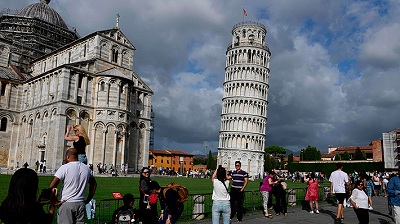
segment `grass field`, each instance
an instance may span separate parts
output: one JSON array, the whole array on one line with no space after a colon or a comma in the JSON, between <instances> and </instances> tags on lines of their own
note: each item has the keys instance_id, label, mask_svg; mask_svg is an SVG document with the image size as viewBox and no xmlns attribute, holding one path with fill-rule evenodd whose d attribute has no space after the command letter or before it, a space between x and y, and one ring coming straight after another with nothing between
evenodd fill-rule
<instances>
[{"instance_id":1,"label":"grass field","mask_svg":"<svg viewBox=\"0 0 400 224\"><path fill-rule=\"evenodd\" d=\"M104 223L109 221L113 211L121 205L119 200L114 200L112 196L112 192L119 192L123 194L132 193L136 199L139 197L139 186L138 184L139 178L131 177L114 177L96 176L96 180L98 184L96 192L94 197L97 201L96 212L96 222L93 220L86 222L91 224L96 223ZM175 182L187 187L189 191L189 200L185 202L185 208L179 222L184 223L192 219L193 215L194 198L197 198L196 194L201 194L204 198L204 211L200 214L204 214L206 219L210 219L211 215L212 199L211 200L212 188L211 180L202 178L198 179L179 177L152 176L151 179L158 182L161 186L165 186L168 182ZM255 208L259 210L262 208L262 198L259 190L260 182L263 180L258 180L254 181L249 181L245 194L244 208L249 211ZM299 205L302 200L304 200L306 184L304 183L292 183L291 181L287 181L289 191L295 188L296 195L295 197ZM12 175L0 175L0 202L4 200L7 194L9 183ZM41 189L47 188L53 177L51 176L39 176L39 188L38 193L40 193ZM322 187L329 186L329 182L325 181L322 185ZM135 200L134 208L138 207L139 200ZM320 187L320 199L322 199L323 190ZM53 223L57 223L55 218Z\"/></svg>"},{"instance_id":2,"label":"grass field","mask_svg":"<svg viewBox=\"0 0 400 224\"><path fill-rule=\"evenodd\" d=\"M138 184L139 178L129 177L101 177L97 176L96 179L98 185L96 190L95 199L98 201L105 199L111 199L112 197L111 192L121 192L122 194L128 193L132 193L135 197L139 197L139 189ZM162 186L163 186L172 181L187 187L189 194L204 194L212 192L212 187L211 180L202 178L198 179L191 178L177 177L152 176L151 179L158 182ZM12 175L0 175L0 201L4 200L7 194L10 181ZM39 194L40 190L48 187L53 177L51 176L39 176ZM258 191L261 179L254 181L250 181L245 191ZM287 180L288 188L306 188L306 183L293 183ZM322 186L329 186L327 180Z\"/></svg>"}]
</instances>

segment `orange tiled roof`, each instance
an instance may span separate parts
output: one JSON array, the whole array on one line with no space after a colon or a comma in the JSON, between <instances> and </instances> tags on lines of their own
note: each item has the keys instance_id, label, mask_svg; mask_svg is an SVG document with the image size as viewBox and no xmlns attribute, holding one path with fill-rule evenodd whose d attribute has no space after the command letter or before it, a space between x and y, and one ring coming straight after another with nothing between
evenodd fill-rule
<instances>
[{"instance_id":1,"label":"orange tiled roof","mask_svg":"<svg viewBox=\"0 0 400 224\"><path fill-rule=\"evenodd\" d=\"M149 151L154 154L169 155L181 155L190 156L194 156L194 154L192 154L179 150L164 150L156 149L153 149L149 150Z\"/></svg>"}]
</instances>

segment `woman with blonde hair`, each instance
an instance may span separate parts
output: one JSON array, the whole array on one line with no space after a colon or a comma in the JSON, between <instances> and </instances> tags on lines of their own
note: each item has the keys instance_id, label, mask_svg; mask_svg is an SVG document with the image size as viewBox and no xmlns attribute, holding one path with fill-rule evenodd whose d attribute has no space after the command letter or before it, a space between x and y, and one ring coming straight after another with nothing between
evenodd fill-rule
<instances>
[{"instance_id":1,"label":"woman with blonde hair","mask_svg":"<svg viewBox=\"0 0 400 224\"><path fill-rule=\"evenodd\" d=\"M77 149L78 153L78 160L83 163L87 165L87 160L85 148L88 145L90 145L90 141L88 137L84 128L80 125L70 126L72 125L67 125L67 128L65 136L65 140L74 142L73 143L73 148ZM69 136L69 134L72 130L75 134L73 136Z\"/></svg>"}]
</instances>

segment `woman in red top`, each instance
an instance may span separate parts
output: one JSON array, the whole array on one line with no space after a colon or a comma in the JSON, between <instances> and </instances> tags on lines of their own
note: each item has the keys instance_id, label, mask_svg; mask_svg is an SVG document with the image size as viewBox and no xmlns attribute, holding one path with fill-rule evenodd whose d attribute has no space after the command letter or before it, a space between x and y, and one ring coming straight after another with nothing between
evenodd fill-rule
<instances>
[{"instance_id":1,"label":"woman in red top","mask_svg":"<svg viewBox=\"0 0 400 224\"><path fill-rule=\"evenodd\" d=\"M315 213L318 214L319 214L318 205L319 194L318 193L318 187L320 186L317 179L316 178L315 173L311 173L309 180L307 182L308 188L306 193L305 200L309 201L310 205L310 213L314 213L313 205L313 201L315 204Z\"/></svg>"}]
</instances>

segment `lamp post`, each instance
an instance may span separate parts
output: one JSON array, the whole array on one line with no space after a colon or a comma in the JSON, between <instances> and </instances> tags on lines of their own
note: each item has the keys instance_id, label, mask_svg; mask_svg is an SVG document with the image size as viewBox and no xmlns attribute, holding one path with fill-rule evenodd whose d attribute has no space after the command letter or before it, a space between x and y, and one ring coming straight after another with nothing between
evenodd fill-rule
<instances>
[{"instance_id":1,"label":"lamp post","mask_svg":"<svg viewBox=\"0 0 400 224\"><path fill-rule=\"evenodd\" d=\"M300 158L302 162L304 159L304 150L302 149L300 153Z\"/></svg>"}]
</instances>

